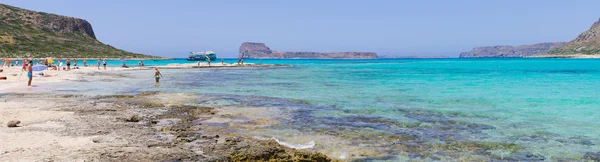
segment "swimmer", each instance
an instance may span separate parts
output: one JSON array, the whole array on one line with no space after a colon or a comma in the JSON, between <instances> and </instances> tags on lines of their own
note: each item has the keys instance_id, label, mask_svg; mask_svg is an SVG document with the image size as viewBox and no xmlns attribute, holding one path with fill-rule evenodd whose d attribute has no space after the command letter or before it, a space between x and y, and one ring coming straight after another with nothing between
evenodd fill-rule
<instances>
[{"instance_id":1,"label":"swimmer","mask_svg":"<svg viewBox=\"0 0 600 162\"><path fill-rule=\"evenodd\" d=\"M155 72L154 76L157 84L158 82L159 84L159 81L162 76L162 75L158 69L158 67L155 67Z\"/></svg>"}]
</instances>

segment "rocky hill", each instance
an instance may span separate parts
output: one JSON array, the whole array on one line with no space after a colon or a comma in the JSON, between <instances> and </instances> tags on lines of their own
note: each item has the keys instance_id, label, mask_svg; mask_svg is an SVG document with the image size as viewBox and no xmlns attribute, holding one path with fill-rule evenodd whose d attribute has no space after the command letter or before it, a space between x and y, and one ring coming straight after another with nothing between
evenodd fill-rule
<instances>
[{"instance_id":1,"label":"rocky hill","mask_svg":"<svg viewBox=\"0 0 600 162\"><path fill-rule=\"evenodd\" d=\"M505 57L526 57L531 56L537 54L548 52L550 50L564 46L567 43L563 42L552 42L548 43L542 43L530 45L512 46L495 46L477 47L470 51L461 53L459 57L462 58L482 58Z\"/></svg>"},{"instance_id":2,"label":"rocky hill","mask_svg":"<svg viewBox=\"0 0 600 162\"><path fill-rule=\"evenodd\" d=\"M312 52L291 52L273 51L263 43L243 42L239 49L239 57L244 58L294 58L327 59L333 59L337 58L342 59L373 59L377 58L377 54L373 52L334 52L330 53Z\"/></svg>"},{"instance_id":3,"label":"rocky hill","mask_svg":"<svg viewBox=\"0 0 600 162\"><path fill-rule=\"evenodd\" d=\"M600 19L592 25L590 29L582 33L574 40L568 43L566 46L548 51L545 55L551 57L555 56L556 57L564 56L565 57L573 56L574 57L585 57L585 55L600 56Z\"/></svg>"},{"instance_id":4,"label":"rocky hill","mask_svg":"<svg viewBox=\"0 0 600 162\"><path fill-rule=\"evenodd\" d=\"M0 57L10 57L14 58L31 57L41 58L42 57L64 57L95 58L99 57L106 58L116 58L120 57L133 58L148 58L153 56L137 54L121 50L105 44L97 40L91 24L85 20L76 18L23 9L3 4L0 4Z\"/></svg>"}]
</instances>

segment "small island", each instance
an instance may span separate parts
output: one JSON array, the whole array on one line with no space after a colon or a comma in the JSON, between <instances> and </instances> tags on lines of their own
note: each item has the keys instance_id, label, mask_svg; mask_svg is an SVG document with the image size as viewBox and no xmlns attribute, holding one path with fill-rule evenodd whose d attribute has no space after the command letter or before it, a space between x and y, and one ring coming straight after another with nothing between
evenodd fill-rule
<instances>
[{"instance_id":1,"label":"small island","mask_svg":"<svg viewBox=\"0 0 600 162\"><path fill-rule=\"evenodd\" d=\"M291 52L273 51L263 43L247 42L243 42L239 49L239 58L262 58L299 59L374 59L379 58L375 52L332 52L328 53L316 52Z\"/></svg>"}]
</instances>

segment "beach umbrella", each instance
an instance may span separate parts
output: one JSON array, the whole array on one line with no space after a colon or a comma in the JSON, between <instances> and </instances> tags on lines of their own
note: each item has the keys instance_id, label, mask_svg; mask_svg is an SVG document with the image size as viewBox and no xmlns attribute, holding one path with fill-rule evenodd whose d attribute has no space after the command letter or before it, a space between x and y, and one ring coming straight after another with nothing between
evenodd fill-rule
<instances>
[{"instance_id":1,"label":"beach umbrella","mask_svg":"<svg viewBox=\"0 0 600 162\"><path fill-rule=\"evenodd\" d=\"M42 71L46 69L48 67L44 65L35 65L33 66L32 67L32 71Z\"/></svg>"}]
</instances>

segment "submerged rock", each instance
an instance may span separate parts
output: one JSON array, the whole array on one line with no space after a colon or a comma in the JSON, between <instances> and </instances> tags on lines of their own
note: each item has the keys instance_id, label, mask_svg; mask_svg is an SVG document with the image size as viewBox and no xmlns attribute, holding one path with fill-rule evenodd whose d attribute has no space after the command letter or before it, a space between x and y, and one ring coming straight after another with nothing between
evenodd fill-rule
<instances>
[{"instance_id":1,"label":"submerged rock","mask_svg":"<svg viewBox=\"0 0 600 162\"><path fill-rule=\"evenodd\" d=\"M124 120L126 121L129 122L138 122L144 119L140 116L138 115L133 115L128 118Z\"/></svg>"},{"instance_id":2,"label":"submerged rock","mask_svg":"<svg viewBox=\"0 0 600 162\"><path fill-rule=\"evenodd\" d=\"M600 161L600 152L592 153L594 152L590 152L586 153L583 157L583 159L587 160Z\"/></svg>"},{"instance_id":3,"label":"submerged rock","mask_svg":"<svg viewBox=\"0 0 600 162\"><path fill-rule=\"evenodd\" d=\"M10 121L7 123L7 127L18 127L18 124L22 123L18 120L12 120L14 121Z\"/></svg>"}]
</instances>

